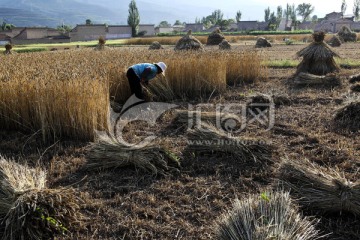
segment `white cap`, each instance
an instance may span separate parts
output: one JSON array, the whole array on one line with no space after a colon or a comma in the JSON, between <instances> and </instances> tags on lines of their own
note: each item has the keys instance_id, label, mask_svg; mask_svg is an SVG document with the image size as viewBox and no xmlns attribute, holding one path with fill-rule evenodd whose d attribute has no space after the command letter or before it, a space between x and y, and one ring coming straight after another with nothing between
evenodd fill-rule
<instances>
[{"instance_id":1,"label":"white cap","mask_svg":"<svg viewBox=\"0 0 360 240\"><path fill-rule=\"evenodd\" d=\"M166 64L163 62L159 62L155 64L160 68L161 68L162 72L162 73L165 77L165 71L167 68Z\"/></svg>"}]
</instances>

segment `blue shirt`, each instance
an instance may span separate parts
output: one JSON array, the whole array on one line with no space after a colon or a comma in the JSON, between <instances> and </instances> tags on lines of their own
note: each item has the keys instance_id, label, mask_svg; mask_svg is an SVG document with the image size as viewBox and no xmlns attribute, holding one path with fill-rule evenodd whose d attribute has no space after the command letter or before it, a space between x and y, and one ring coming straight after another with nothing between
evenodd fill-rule
<instances>
[{"instance_id":1,"label":"blue shirt","mask_svg":"<svg viewBox=\"0 0 360 240\"><path fill-rule=\"evenodd\" d=\"M139 78L140 79L144 78L147 82L148 81L156 77L158 71L157 67L153 64L147 63L139 63L141 64L136 64L130 67L131 68L133 69L135 73ZM144 74L144 72L146 69L146 74Z\"/></svg>"}]
</instances>

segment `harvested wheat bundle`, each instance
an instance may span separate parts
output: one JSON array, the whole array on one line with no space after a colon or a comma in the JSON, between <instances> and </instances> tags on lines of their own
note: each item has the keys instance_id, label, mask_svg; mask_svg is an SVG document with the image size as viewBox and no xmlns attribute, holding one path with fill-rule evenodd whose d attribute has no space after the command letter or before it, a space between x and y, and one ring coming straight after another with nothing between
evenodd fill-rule
<instances>
[{"instance_id":1,"label":"harvested wheat bundle","mask_svg":"<svg viewBox=\"0 0 360 240\"><path fill-rule=\"evenodd\" d=\"M39 168L32 169L25 165L21 165L13 161L9 161L1 156L0 157L0 215L6 215L17 198L23 194L28 191L35 190L40 190L45 188L46 178L46 173Z\"/></svg>"},{"instance_id":2,"label":"harvested wheat bundle","mask_svg":"<svg viewBox=\"0 0 360 240\"><path fill-rule=\"evenodd\" d=\"M271 43L266 39L262 37L261 37L259 38L258 38L256 43L255 48L261 48L272 47Z\"/></svg>"},{"instance_id":3,"label":"harvested wheat bundle","mask_svg":"<svg viewBox=\"0 0 360 240\"><path fill-rule=\"evenodd\" d=\"M131 166L145 170L157 175L167 175L171 172L177 172L180 165L179 158L169 151L161 147L153 145L148 145L141 148L134 148L128 147L122 144L114 138L110 136L104 136L99 139L99 141L93 144L87 156L88 162L85 167L87 170L108 169L113 169Z\"/></svg>"},{"instance_id":4,"label":"harvested wheat bundle","mask_svg":"<svg viewBox=\"0 0 360 240\"><path fill-rule=\"evenodd\" d=\"M317 75L326 75L330 73L336 72L340 69L336 62L335 63L334 57L339 57L337 53L332 50L329 45L324 42L325 34L324 32L318 32L313 34L314 41L308 46L302 50L297 53L297 56L303 58L301 62L297 68L297 74L302 72Z\"/></svg>"},{"instance_id":5,"label":"harvested wheat bundle","mask_svg":"<svg viewBox=\"0 0 360 240\"><path fill-rule=\"evenodd\" d=\"M220 132L215 126L204 123L202 123L200 128L192 129L188 130L188 137L190 144L188 145L187 152L194 153L197 155L205 155L209 157L225 157L239 163L243 163L249 165L252 163L258 163L265 167L266 163L271 162L271 147L268 145L256 139L233 137L229 136L223 132Z\"/></svg>"},{"instance_id":6,"label":"harvested wheat bundle","mask_svg":"<svg viewBox=\"0 0 360 240\"><path fill-rule=\"evenodd\" d=\"M191 30L189 30L187 34L183 37L176 43L175 50L203 50L204 48L201 42L197 39L191 35Z\"/></svg>"},{"instance_id":7,"label":"harvested wheat bundle","mask_svg":"<svg viewBox=\"0 0 360 240\"><path fill-rule=\"evenodd\" d=\"M342 43L340 38L336 35L335 35L327 42L330 46L335 47L340 47Z\"/></svg>"},{"instance_id":8,"label":"harvested wheat bundle","mask_svg":"<svg viewBox=\"0 0 360 240\"><path fill-rule=\"evenodd\" d=\"M233 209L221 217L217 224L217 239L224 240L262 240L279 239L288 240L292 239L311 240L318 239L321 237L318 230L314 226L319 222L316 220L312 220L299 214L298 207L292 202L288 192L266 192L259 195L252 195L242 200L236 200L233 205Z\"/></svg>"},{"instance_id":9,"label":"harvested wheat bundle","mask_svg":"<svg viewBox=\"0 0 360 240\"><path fill-rule=\"evenodd\" d=\"M352 132L358 132L360 129L360 101L354 101L349 103L344 107L338 110L333 120L333 125L337 130L341 129L346 130Z\"/></svg>"},{"instance_id":10,"label":"harvested wheat bundle","mask_svg":"<svg viewBox=\"0 0 360 240\"><path fill-rule=\"evenodd\" d=\"M156 41L152 42L153 43L149 46L149 50L157 50L164 49L161 44L157 41Z\"/></svg>"},{"instance_id":11,"label":"harvested wheat bundle","mask_svg":"<svg viewBox=\"0 0 360 240\"><path fill-rule=\"evenodd\" d=\"M294 86L302 87L307 86L320 86L325 87L323 86L329 87L341 86L341 81L339 77L335 74L329 74L322 76L320 76L308 73L301 72L296 75L295 76L292 82Z\"/></svg>"},{"instance_id":12,"label":"harvested wheat bundle","mask_svg":"<svg viewBox=\"0 0 360 240\"><path fill-rule=\"evenodd\" d=\"M45 188L46 178L46 173L39 168L32 169L25 165L21 165L13 161L9 161L0 156L0 221L4 226L3 239L15 240L20 239L49 239L53 238L55 234L63 234L70 235L72 230L78 229L83 218L79 210L80 198L76 197L75 191L70 189L60 189L54 190Z\"/></svg>"},{"instance_id":13,"label":"harvested wheat bundle","mask_svg":"<svg viewBox=\"0 0 360 240\"><path fill-rule=\"evenodd\" d=\"M13 45L12 47L12 44L9 43L5 45L5 50L4 54L7 55L13 54L12 49Z\"/></svg>"},{"instance_id":14,"label":"harvested wheat bundle","mask_svg":"<svg viewBox=\"0 0 360 240\"><path fill-rule=\"evenodd\" d=\"M338 35L340 38L341 39L345 42L356 42L357 40L357 35L354 31L353 33L350 28L346 26L343 26L338 33Z\"/></svg>"},{"instance_id":15,"label":"harvested wheat bundle","mask_svg":"<svg viewBox=\"0 0 360 240\"><path fill-rule=\"evenodd\" d=\"M76 191L72 189L43 189L41 190L32 190L25 193L16 199L11 208L3 220L5 224L5 229L3 239L11 240L24 239L54 239L55 235L71 236L71 230L78 230L82 227L81 223L84 219L84 218L80 211L81 198L76 197Z\"/></svg>"},{"instance_id":16,"label":"harvested wheat bundle","mask_svg":"<svg viewBox=\"0 0 360 240\"><path fill-rule=\"evenodd\" d=\"M339 172L333 169L326 169L312 163L307 160L303 162L285 160L279 171L280 175L279 177L285 188L288 188L295 197L298 198L301 204L311 209L327 212L342 213L340 212L345 211L359 215L360 213L360 204L359 200L360 196L360 182L353 183L344 178Z\"/></svg>"},{"instance_id":17,"label":"harvested wheat bundle","mask_svg":"<svg viewBox=\"0 0 360 240\"><path fill-rule=\"evenodd\" d=\"M225 38L223 34L222 34L220 29L218 28L216 28L208 37L207 41L207 45L219 45Z\"/></svg>"},{"instance_id":18,"label":"harvested wheat bundle","mask_svg":"<svg viewBox=\"0 0 360 240\"><path fill-rule=\"evenodd\" d=\"M219 44L219 49L222 50L229 50L231 49L231 45L228 41L224 39L225 40L221 40L223 41Z\"/></svg>"},{"instance_id":19,"label":"harvested wheat bundle","mask_svg":"<svg viewBox=\"0 0 360 240\"><path fill-rule=\"evenodd\" d=\"M352 86L351 87L351 91L354 92L360 92L360 84L356 84Z\"/></svg>"}]
</instances>

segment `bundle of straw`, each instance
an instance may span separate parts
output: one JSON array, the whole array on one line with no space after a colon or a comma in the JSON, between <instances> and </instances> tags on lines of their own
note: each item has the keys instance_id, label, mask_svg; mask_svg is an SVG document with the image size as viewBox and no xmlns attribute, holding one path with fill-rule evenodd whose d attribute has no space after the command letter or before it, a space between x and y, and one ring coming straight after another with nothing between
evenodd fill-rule
<instances>
[{"instance_id":1,"label":"bundle of straw","mask_svg":"<svg viewBox=\"0 0 360 240\"><path fill-rule=\"evenodd\" d=\"M175 46L175 50L203 50L204 48L201 42L196 38L191 35L192 33L190 29L187 34L178 41Z\"/></svg>"},{"instance_id":2,"label":"bundle of straw","mask_svg":"<svg viewBox=\"0 0 360 240\"><path fill-rule=\"evenodd\" d=\"M360 213L360 182L353 183L349 181L337 171L332 169L327 169L311 163L307 160L301 163L297 162L291 162L286 159L280 169L280 179L283 183L285 187L289 189L294 196L298 198L301 204L309 208L326 212L340 213L344 211L359 215Z\"/></svg>"},{"instance_id":3,"label":"bundle of straw","mask_svg":"<svg viewBox=\"0 0 360 240\"><path fill-rule=\"evenodd\" d=\"M202 128L190 129L188 132L188 138L190 143L187 150L198 155L206 155L212 158L216 153L216 155L232 159L234 161L247 164L260 162L263 167L271 158L271 150L270 145L262 144L255 139L248 139L228 136L228 135L224 133L219 131L218 129L211 125L203 123Z\"/></svg>"},{"instance_id":4,"label":"bundle of straw","mask_svg":"<svg viewBox=\"0 0 360 240\"><path fill-rule=\"evenodd\" d=\"M178 157L169 151L161 147L151 144L139 149L125 146L114 138L109 136L101 137L98 142L94 143L93 144L88 154L88 162L86 166L86 170L108 169L112 169L132 166L150 172L155 175L168 175L169 172L177 172L180 165Z\"/></svg>"},{"instance_id":5,"label":"bundle of straw","mask_svg":"<svg viewBox=\"0 0 360 240\"><path fill-rule=\"evenodd\" d=\"M54 239L55 235L71 236L70 228L78 230L82 227L81 223L84 219L84 218L80 211L80 205L81 199L76 196L76 192L72 189L44 189L29 191L17 198L9 211L3 220L6 224L3 239L13 240L24 239Z\"/></svg>"},{"instance_id":6,"label":"bundle of straw","mask_svg":"<svg viewBox=\"0 0 360 240\"><path fill-rule=\"evenodd\" d=\"M340 86L341 82L339 78L338 78L336 74L331 74L320 76L308 73L302 72L298 73L293 80L292 84L295 86L299 87L308 86L331 87Z\"/></svg>"},{"instance_id":7,"label":"bundle of straw","mask_svg":"<svg viewBox=\"0 0 360 240\"><path fill-rule=\"evenodd\" d=\"M320 238L319 232L314 226L318 222L304 217L298 212L298 208L292 203L288 192L266 192L259 195L252 195L242 200L236 200L231 211L220 218L217 229L218 240L265 240L278 239L289 240L291 239L312 240Z\"/></svg>"},{"instance_id":8,"label":"bundle of straw","mask_svg":"<svg viewBox=\"0 0 360 240\"><path fill-rule=\"evenodd\" d=\"M304 72L316 75L324 75L338 71L340 69L336 62L335 63L334 57L339 57L339 55L333 51L329 45L324 42L325 33L321 32L318 32L313 34L314 41L308 46L297 53L297 56L303 58L301 63L298 65L297 72L298 73Z\"/></svg>"},{"instance_id":9,"label":"bundle of straw","mask_svg":"<svg viewBox=\"0 0 360 240\"><path fill-rule=\"evenodd\" d=\"M349 103L345 106L339 109L336 114L333 120L333 124L334 128L347 130L351 132L356 132L360 130L360 101L354 101Z\"/></svg>"},{"instance_id":10,"label":"bundle of straw","mask_svg":"<svg viewBox=\"0 0 360 240\"><path fill-rule=\"evenodd\" d=\"M46 172L38 168L31 169L26 165L21 165L13 161L9 161L0 156L0 222L5 225L2 239L12 240L25 239L51 239L57 234L69 235L73 229L78 229L83 218L80 209L80 198L76 197L75 191L71 189L46 189Z\"/></svg>"}]
</instances>

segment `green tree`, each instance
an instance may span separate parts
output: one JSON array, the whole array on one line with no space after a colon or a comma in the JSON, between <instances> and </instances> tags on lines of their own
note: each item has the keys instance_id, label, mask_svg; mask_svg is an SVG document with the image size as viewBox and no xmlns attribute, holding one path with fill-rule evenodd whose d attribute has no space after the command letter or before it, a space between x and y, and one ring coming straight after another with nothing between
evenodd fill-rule
<instances>
[{"instance_id":1,"label":"green tree","mask_svg":"<svg viewBox=\"0 0 360 240\"><path fill-rule=\"evenodd\" d=\"M224 15L220 9L216 10L213 12L212 13L210 16L211 20L213 24L219 24L221 20L222 22L223 18L223 14Z\"/></svg>"},{"instance_id":2,"label":"green tree","mask_svg":"<svg viewBox=\"0 0 360 240\"><path fill-rule=\"evenodd\" d=\"M181 21L180 20L176 20L174 24L175 25L182 25Z\"/></svg>"},{"instance_id":3,"label":"green tree","mask_svg":"<svg viewBox=\"0 0 360 240\"><path fill-rule=\"evenodd\" d=\"M312 18L312 22L314 22L314 23L318 22L318 16L317 15L313 15Z\"/></svg>"},{"instance_id":4,"label":"green tree","mask_svg":"<svg viewBox=\"0 0 360 240\"><path fill-rule=\"evenodd\" d=\"M229 20L223 19L224 20L219 20L218 23L217 23L222 31L227 30L227 29L230 24Z\"/></svg>"},{"instance_id":5,"label":"green tree","mask_svg":"<svg viewBox=\"0 0 360 240\"><path fill-rule=\"evenodd\" d=\"M6 23L7 22L3 22L1 28L3 31L8 30L10 30L16 27L15 25Z\"/></svg>"},{"instance_id":6,"label":"green tree","mask_svg":"<svg viewBox=\"0 0 360 240\"><path fill-rule=\"evenodd\" d=\"M129 9L128 11L129 13L127 21L129 26L131 26L132 30L132 35L133 37L137 36L138 30L139 29L140 17L136 4L135 0L131 0L130 4L129 5Z\"/></svg>"},{"instance_id":7,"label":"green tree","mask_svg":"<svg viewBox=\"0 0 360 240\"><path fill-rule=\"evenodd\" d=\"M273 31L275 31L277 28L277 18L274 12L273 11L270 15L269 19L268 30Z\"/></svg>"},{"instance_id":8,"label":"green tree","mask_svg":"<svg viewBox=\"0 0 360 240\"><path fill-rule=\"evenodd\" d=\"M354 0L353 12L356 19L357 20L359 20L360 14L360 0Z\"/></svg>"},{"instance_id":9,"label":"green tree","mask_svg":"<svg viewBox=\"0 0 360 240\"><path fill-rule=\"evenodd\" d=\"M299 4L296 10L297 10L298 14L298 15L302 16L303 20L302 21L304 22L309 19L310 15L314 12L314 8L310 3L306 4L308 3L301 3L303 4Z\"/></svg>"},{"instance_id":10,"label":"green tree","mask_svg":"<svg viewBox=\"0 0 360 240\"><path fill-rule=\"evenodd\" d=\"M268 8L264 10L265 14L264 18L265 22L269 22L270 20L270 7L268 7Z\"/></svg>"},{"instance_id":11,"label":"green tree","mask_svg":"<svg viewBox=\"0 0 360 240\"><path fill-rule=\"evenodd\" d=\"M347 7L347 5L345 0L342 0L341 9L341 11L344 17Z\"/></svg>"},{"instance_id":12,"label":"green tree","mask_svg":"<svg viewBox=\"0 0 360 240\"><path fill-rule=\"evenodd\" d=\"M283 11L282 6L278 6L277 8L277 12L276 17L277 18L276 23L277 27L275 28L278 28L280 24L283 14Z\"/></svg>"},{"instance_id":13,"label":"green tree","mask_svg":"<svg viewBox=\"0 0 360 240\"><path fill-rule=\"evenodd\" d=\"M70 32L72 30L72 26L68 25L58 25L56 29L61 32L64 33Z\"/></svg>"},{"instance_id":14,"label":"green tree","mask_svg":"<svg viewBox=\"0 0 360 240\"><path fill-rule=\"evenodd\" d=\"M86 19L86 25L91 25L92 23L91 19Z\"/></svg>"},{"instance_id":15,"label":"green tree","mask_svg":"<svg viewBox=\"0 0 360 240\"><path fill-rule=\"evenodd\" d=\"M242 13L240 10L236 12L236 18L235 16L236 22L240 22L241 21Z\"/></svg>"},{"instance_id":16,"label":"green tree","mask_svg":"<svg viewBox=\"0 0 360 240\"><path fill-rule=\"evenodd\" d=\"M291 14L291 7L287 2L286 9L284 9L284 16L286 19L287 22L290 18Z\"/></svg>"},{"instance_id":17,"label":"green tree","mask_svg":"<svg viewBox=\"0 0 360 240\"><path fill-rule=\"evenodd\" d=\"M166 21L161 21L158 26L159 27L169 27L172 25L170 24Z\"/></svg>"}]
</instances>

